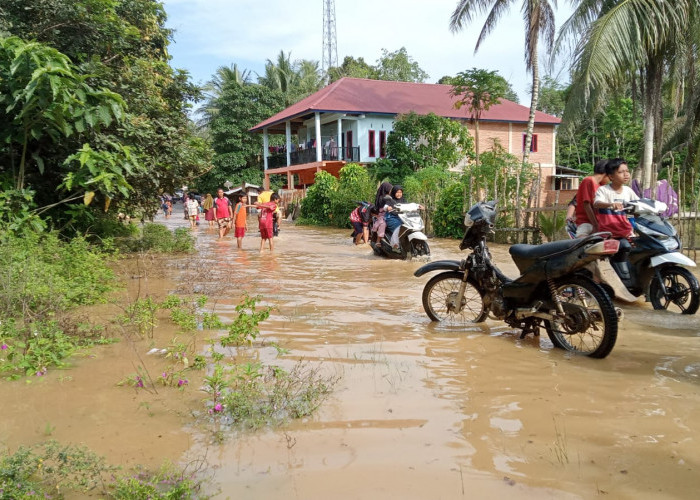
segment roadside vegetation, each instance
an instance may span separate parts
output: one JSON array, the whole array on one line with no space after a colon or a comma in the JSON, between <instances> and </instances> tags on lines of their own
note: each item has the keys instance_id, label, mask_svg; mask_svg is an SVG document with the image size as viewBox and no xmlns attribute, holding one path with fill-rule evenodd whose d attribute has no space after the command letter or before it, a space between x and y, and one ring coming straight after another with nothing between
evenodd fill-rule
<instances>
[{"instance_id":1,"label":"roadside vegetation","mask_svg":"<svg viewBox=\"0 0 700 500\"><path fill-rule=\"evenodd\" d=\"M107 464L104 457L99 456L84 446L65 445L52 440L32 447L21 447L12 453L6 450L0 450L0 499L61 499L72 494L99 494L101 498L120 500L147 499L155 500L194 499L204 500L210 497L211 488L210 479L202 469L203 463L195 463L183 469L166 462L157 470L148 470L142 467L135 467L131 470L125 470Z\"/></svg>"}]
</instances>

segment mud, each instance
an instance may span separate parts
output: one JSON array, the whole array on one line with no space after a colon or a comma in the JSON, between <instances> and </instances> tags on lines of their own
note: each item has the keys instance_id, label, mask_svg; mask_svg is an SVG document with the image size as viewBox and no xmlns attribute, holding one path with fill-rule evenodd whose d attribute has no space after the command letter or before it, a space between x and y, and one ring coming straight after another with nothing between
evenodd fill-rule
<instances>
[{"instance_id":1,"label":"mud","mask_svg":"<svg viewBox=\"0 0 700 500\"><path fill-rule=\"evenodd\" d=\"M260 251L256 230L247 236L240 252L230 236L219 242L214 231L202 226L196 230L198 255L191 259L169 259L163 273L130 270L130 292L164 294L173 290L206 292L219 315L230 320L242 291L261 295L277 309L261 327L261 334L290 351L273 362L289 367L299 358L320 365L326 373L342 377L333 394L313 417L277 429L229 436L223 444L212 444L211 436L190 423L204 396L194 384L183 392L161 389L156 394L115 386L141 359L157 370L157 362L144 355L150 347L167 342L172 333L163 327L152 338L94 349L89 357L75 360L75 367L26 382L0 383L3 418L0 424L0 442L13 446L53 438L63 442L84 443L114 463L159 464L165 457L178 462L206 454L222 493L216 498L315 499L395 498L399 499L508 498L694 498L700 488L700 319L651 310L649 304L622 305L626 315L614 351L603 361L574 356L553 349L547 337L521 339L501 322L490 320L467 331L433 325L421 309L421 290L428 278L412 277L420 262L389 261L373 256L369 247L352 245L348 231L297 227L284 223L273 253ZM460 258L456 241L431 239L432 259ZM516 275L505 246L493 245L494 258L506 275ZM166 224L175 227L187 223L175 214ZM272 362L274 355L268 348L257 355ZM94 314L113 313L105 307Z\"/></svg>"}]
</instances>

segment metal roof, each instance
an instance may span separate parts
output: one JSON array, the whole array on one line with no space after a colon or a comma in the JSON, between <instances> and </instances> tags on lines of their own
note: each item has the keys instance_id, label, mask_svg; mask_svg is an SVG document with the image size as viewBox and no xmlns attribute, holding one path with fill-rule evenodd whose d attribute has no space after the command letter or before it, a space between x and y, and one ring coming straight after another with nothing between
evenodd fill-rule
<instances>
[{"instance_id":1,"label":"metal roof","mask_svg":"<svg viewBox=\"0 0 700 500\"><path fill-rule=\"evenodd\" d=\"M312 117L315 112L356 115L372 113L394 115L408 113L413 111L419 114L433 113L440 116L456 119L469 120L470 114L467 105L455 110L456 98L449 94L453 86L447 85L362 79L345 77L329 85L251 128L250 132L262 132L265 127L272 133L284 133L285 121L291 121L293 134L305 120ZM494 121L498 122L527 123L529 115L529 108L502 98L500 103L492 106L481 114L480 122ZM561 122L560 118L537 111L535 117L535 124L557 125Z\"/></svg>"}]
</instances>

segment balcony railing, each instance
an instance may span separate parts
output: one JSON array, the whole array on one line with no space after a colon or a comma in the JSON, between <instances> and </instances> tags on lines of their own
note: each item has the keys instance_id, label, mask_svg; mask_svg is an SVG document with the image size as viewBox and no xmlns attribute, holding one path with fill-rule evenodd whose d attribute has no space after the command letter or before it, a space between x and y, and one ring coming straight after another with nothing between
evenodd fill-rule
<instances>
[{"instance_id":1,"label":"balcony railing","mask_svg":"<svg viewBox=\"0 0 700 500\"><path fill-rule=\"evenodd\" d=\"M327 161L338 161L357 162L360 158L360 154L359 147L334 147L330 148L324 148L322 152L322 160ZM299 150L290 153L290 157L291 165L297 165L316 162L316 148L311 148L307 149ZM268 156L268 169L287 167L287 162L286 153L273 154Z\"/></svg>"}]
</instances>

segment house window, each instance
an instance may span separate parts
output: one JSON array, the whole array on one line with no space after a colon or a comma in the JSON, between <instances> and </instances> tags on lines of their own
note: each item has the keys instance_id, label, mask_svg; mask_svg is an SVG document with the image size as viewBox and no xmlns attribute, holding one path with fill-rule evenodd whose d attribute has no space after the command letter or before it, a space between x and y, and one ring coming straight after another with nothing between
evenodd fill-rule
<instances>
[{"instance_id":1,"label":"house window","mask_svg":"<svg viewBox=\"0 0 700 500\"><path fill-rule=\"evenodd\" d=\"M538 152L538 134L532 134L530 149L530 152ZM526 135L527 134L523 134L522 143L522 150L525 151Z\"/></svg>"},{"instance_id":2,"label":"house window","mask_svg":"<svg viewBox=\"0 0 700 500\"><path fill-rule=\"evenodd\" d=\"M369 130L368 133L369 146L368 149L368 156L371 157L376 157L375 146L375 131L373 130Z\"/></svg>"},{"instance_id":3,"label":"house window","mask_svg":"<svg viewBox=\"0 0 700 500\"><path fill-rule=\"evenodd\" d=\"M380 157L385 159L386 155L386 143L387 135L386 131L383 130L379 132L379 141Z\"/></svg>"},{"instance_id":4,"label":"house window","mask_svg":"<svg viewBox=\"0 0 700 500\"><path fill-rule=\"evenodd\" d=\"M575 178L569 177L555 177L554 188L556 190L575 190L574 183Z\"/></svg>"}]
</instances>

